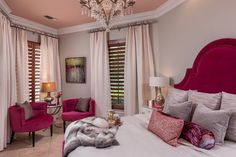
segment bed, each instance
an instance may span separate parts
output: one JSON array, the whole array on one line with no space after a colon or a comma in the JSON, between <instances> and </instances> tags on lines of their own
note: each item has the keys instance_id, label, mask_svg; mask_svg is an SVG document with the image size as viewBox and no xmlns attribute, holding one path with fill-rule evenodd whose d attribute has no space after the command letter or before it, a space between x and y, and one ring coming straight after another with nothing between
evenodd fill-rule
<instances>
[{"instance_id":1,"label":"bed","mask_svg":"<svg viewBox=\"0 0 236 157\"><path fill-rule=\"evenodd\" d=\"M97 149L93 147L79 147L70 153L68 157L111 157L144 157L142 156L154 157L220 157L224 156L231 157L235 156L236 152L236 143L227 141L222 145L217 145L211 150L205 150L194 147L186 141L181 138L177 147L173 147L167 144L155 135L147 130L148 121L151 115L146 114L141 114L139 115L131 116L122 118L124 124L120 127L116 137L120 144L119 146L114 146L104 149ZM214 93L223 91L236 94L236 39L220 39L209 44L200 51L194 63L192 68L187 70L186 74L182 82L175 85L175 88L186 90L190 89L210 93Z\"/></svg>"}]
</instances>

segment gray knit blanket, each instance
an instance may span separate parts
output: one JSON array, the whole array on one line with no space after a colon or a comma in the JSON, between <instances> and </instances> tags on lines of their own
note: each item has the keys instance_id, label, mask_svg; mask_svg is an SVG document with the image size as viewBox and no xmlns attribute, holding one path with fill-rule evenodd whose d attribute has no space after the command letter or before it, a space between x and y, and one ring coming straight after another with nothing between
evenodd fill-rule
<instances>
[{"instance_id":1,"label":"gray knit blanket","mask_svg":"<svg viewBox=\"0 0 236 157\"><path fill-rule=\"evenodd\" d=\"M115 145L119 145L118 141L115 138L116 132L117 134L118 127L105 128L99 128L93 125L92 122L95 119L88 118L90 119L86 119L74 122L68 126L68 127L65 134L64 156L65 157L67 157L70 152L71 152L78 147L83 146L92 146L98 148L104 148L109 147Z\"/></svg>"}]
</instances>

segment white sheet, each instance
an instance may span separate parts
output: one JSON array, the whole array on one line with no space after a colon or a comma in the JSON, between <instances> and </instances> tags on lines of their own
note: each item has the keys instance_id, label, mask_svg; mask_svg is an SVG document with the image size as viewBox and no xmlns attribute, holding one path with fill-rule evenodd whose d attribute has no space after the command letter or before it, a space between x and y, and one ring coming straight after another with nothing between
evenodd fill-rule
<instances>
[{"instance_id":1,"label":"white sheet","mask_svg":"<svg viewBox=\"0 0 236 157\"><path fill-rule=\"evenodd\" d=\"M169 145L164 142L158 137L152 133L147 130L147 127L149 116L145 115L134 115L136 116L125 117L123 118L124 124L120 128L116 137L120 144L120 146L114 146L109 148L103 149L97 149L93 147L79 147L75 150L69 154L69 157L112 157L149 157L235 157L236 153L236 143L230 142L225 142L225 144L221 146L216 146L211 150L207 150L199 149L193 146L187 142L181 139L180 143L177 147L173 147Z\"/></svg>"}]
</instances>

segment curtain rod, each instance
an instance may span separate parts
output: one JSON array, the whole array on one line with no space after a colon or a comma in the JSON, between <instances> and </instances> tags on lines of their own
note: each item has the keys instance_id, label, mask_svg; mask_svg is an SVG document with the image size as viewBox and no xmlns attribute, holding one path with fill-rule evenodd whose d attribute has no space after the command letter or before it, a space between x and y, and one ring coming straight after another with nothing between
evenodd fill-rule
<instances>
[{"instance_id":1,"label":"curtain rod","mask_svg":"<svg viewBox=\"0 0 236 157\"><path fill-rule=\"evenodd\" d=\"M110 29L112 30L121 30L121 29L130 27L143 25L156 23L159 21L155 20L145 20L147 21L142 21L131 23L126 24L122 25L115 26ZM96 28L98 29L93 29L89 31L89 33L93 33L102 31L106 31L105 30L104 28Z\"/></svg>"},{"instance_id":2,"label":"curtain rod","mask_svg":"<svg viewBox=\"0 0 236 157\"><path fill-rule=\"evenodd\" d=\"M36 33L42 35L48 36L54 38L58 39L60 38L56 35L42 31L41 31L28 27L18 24L14 23L11 19L9 15L7 13L6 14L4 10L0 8L0 12L10 21L11 27L17 28L27 31L34 33Z\"/></svg>"}]
</instances>

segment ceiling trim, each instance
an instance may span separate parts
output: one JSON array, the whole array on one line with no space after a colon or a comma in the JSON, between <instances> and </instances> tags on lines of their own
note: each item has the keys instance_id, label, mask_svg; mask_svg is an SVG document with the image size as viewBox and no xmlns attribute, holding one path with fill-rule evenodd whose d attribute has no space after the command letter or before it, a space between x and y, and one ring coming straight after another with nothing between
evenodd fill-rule
<instances>
[{"instance_id":1,"label":"ceiling trim","mask_svg":"<svg viewBox=\"0 0 236 157\"><path fill-rule=\"evenodd\" d=\"M181 4L187 0L169 0L155 10L142 13L134 14L127 16L122 17L119 22L114 22L114 26L130 23L147 20L157 19L158 18ZM78 32L91 30L92 29L96 29L102 27L101 24L97 23L98 22L95 22L91 23L79 25L69 27L61 28L63 29L58 29L58 34L60 35L72 33Z\"/></svg>"},{"instance_id":2,"label":"ceiling trim","mask_svg":"<svg viewBox=\"0 0 236 157\"><path fill-rule=\"evenodd\" d=\"M49 27L47 26L33 21L11 14L12 10L10 8L4 0L0 0L0 8L3 9L3 10L10 18L13 23L21 25L27 27L41 31L52 34L57 35L58 35L58 30L51 27Z\"/></svg>"},{"instance_id":3,"label":"ceiling trim","mask_svg":"<svg viewBox=\"0 0 236 157\"><path fill-rule=\"evenodd\" d=\"M5 1L4 0L0 0L0 6L3 10L5 12L8 14L10 14L12 11Z\"/></svg>"},{"instance_id":4,"label":"ceiling trim","mask_svg":"<svg viewBox=\"0 0 236 157\"><path fill-rule=\"evenodd\" d=\"M28 27L34 29L48 33L56 35L58 35L58 30L51 27L46 26L42 24L29 20L21 17L10 14L9 16L13 23Z\"/></svg>"},{"instance_id":5,"label":"ceiling trim","mask_svg":"<svg viewBox=\"0 0 236 157\"><path fill-rule=\"evenodd\" d=\"M0 0L0 7L8 14L11 19L13 23L17 24L42 31L56 35L60 35L90 30L93 29L101 28L103 26L97 22L90 23L67 27L60 29L55 29L53 28L39 23L11 14L12 10L10 8L4 0ZM183 2L187 0L169 0L155 10L142 13L134 14L127 16L126 16L119 18L119 22L114 22L114 26L130 23L148 20L156 19L183 3Z\"/></svg>"}]
</instances>

